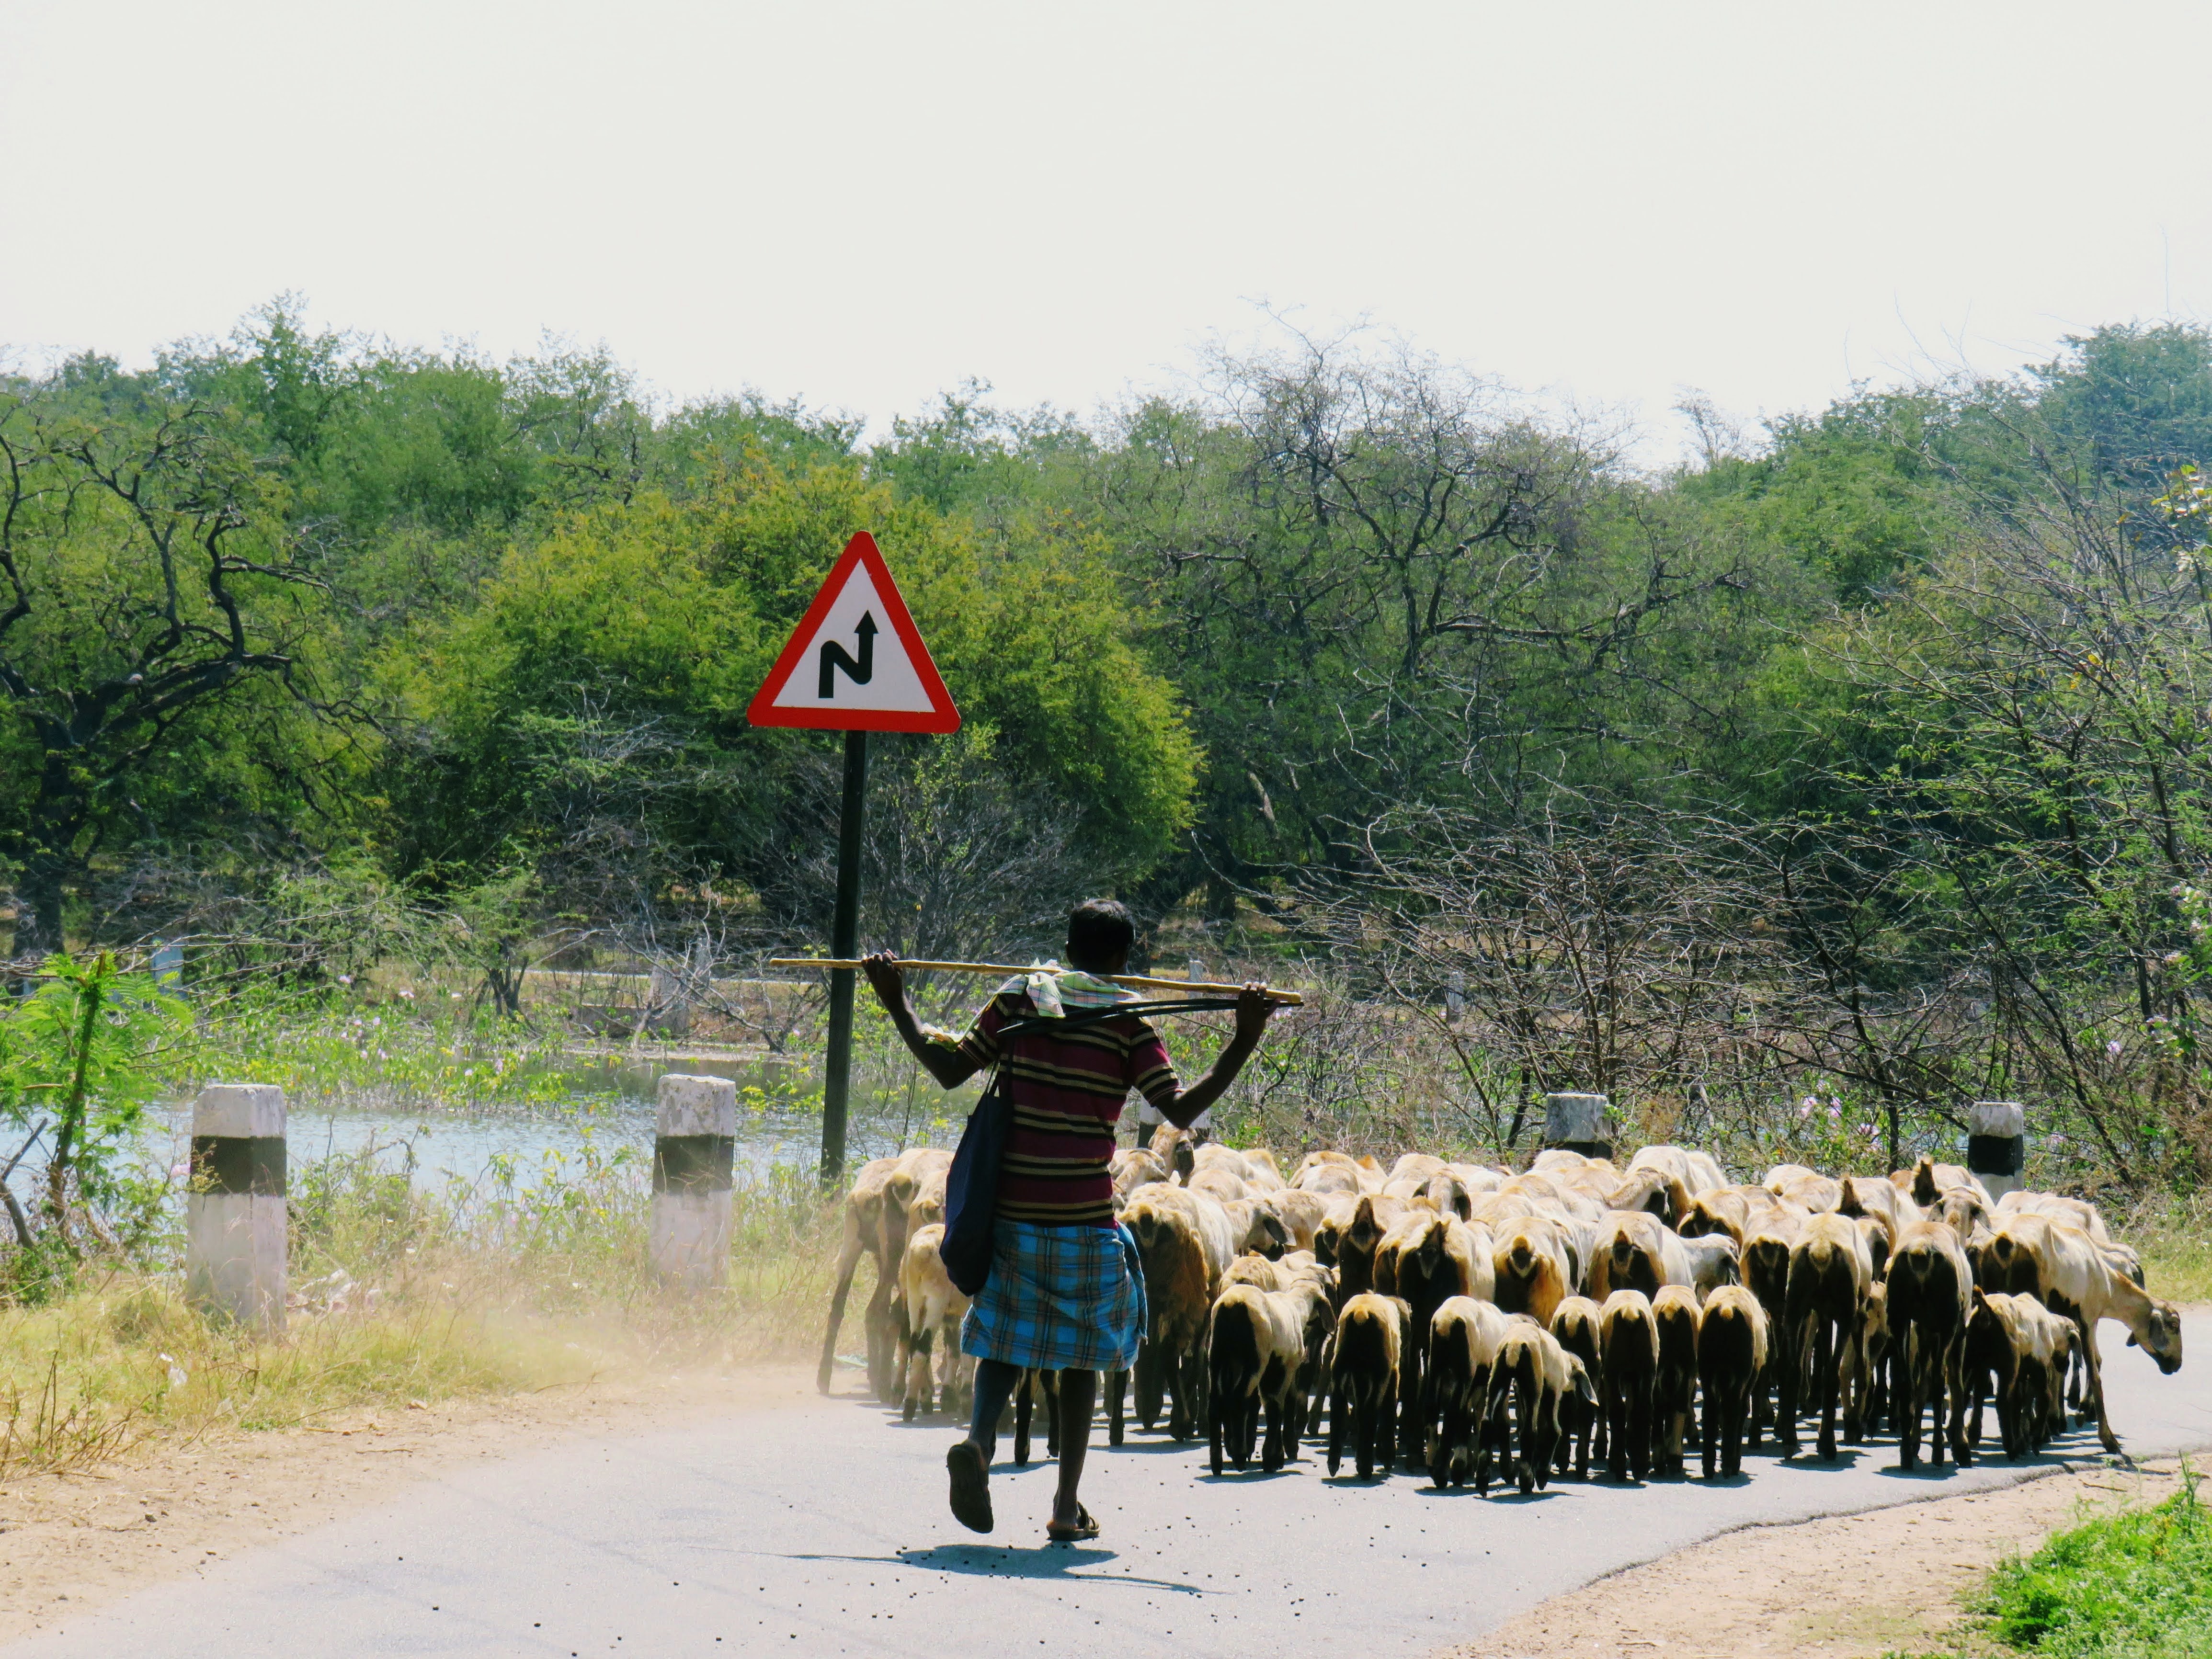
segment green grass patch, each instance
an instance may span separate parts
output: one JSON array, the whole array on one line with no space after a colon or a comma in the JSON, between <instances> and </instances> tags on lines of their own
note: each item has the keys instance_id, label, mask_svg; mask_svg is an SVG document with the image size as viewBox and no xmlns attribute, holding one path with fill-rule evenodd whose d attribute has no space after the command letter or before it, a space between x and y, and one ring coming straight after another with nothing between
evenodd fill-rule
<instances>
[{"instance_id":1,"label":"green grass patch","mask_svg":"<svg viewBox=\"0 0 2212 1659\"><path fill-rule=\"evenodd\" d=\"M2193 1659L2212 1654L2212 1519L2197 1496L2198 1476L2183 1462L2181 1491L2154 1506L2091 1516L2053 1535L2031 1556L2006 1562L1996 1570L1973 1610L1978 1616L1954 1637L1949 1659L1997 1659L2027 1653L2052 1659Z\"/></svg>"},{"instance_id":2,"label":"green grass patch","mask_svg":"<svg viewBox=\"0 0 2212 1659\"><path fill-rule=\"evenodd\" d=\"M1993 1577L1984 1609L1991 1618L1990 1635L2014 1649L2063 1659L2132 1659L2212 1653L2212 1521L2197 1496L2198 1477L2185 1465L2182 1490L2154 1507L2094 1518L2051 1537L2033 1556L2001 1566Z\"/></svg>"}]
</instances>

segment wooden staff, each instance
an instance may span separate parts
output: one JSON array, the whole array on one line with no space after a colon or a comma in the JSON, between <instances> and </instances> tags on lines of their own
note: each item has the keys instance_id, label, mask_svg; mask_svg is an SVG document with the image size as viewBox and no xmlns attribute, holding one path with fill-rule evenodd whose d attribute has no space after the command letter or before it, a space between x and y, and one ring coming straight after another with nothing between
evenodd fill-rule
<instances>
[{"instance_id":1,"label":"wooden staff","mask_svg":"<svg viewBox=\"0 0 2212 1659\"><path fill-rule=\"evenodd\" d=\"M910 970L1024 976L1040 972L1060 974L1079 971L1066 968L968 962L930 961L896 961L896 967ZM1141 975L1098 975L1125 988L1235 996L1243 991L1242 985ZM784 969L857 969L863 966L860 959L803 958L772 958L767 965ZM1266 988L1264 994L1270 1000L1288 1006L1303 1006L1303 997L1292 991Z\"/></svg>"}]
</instances>

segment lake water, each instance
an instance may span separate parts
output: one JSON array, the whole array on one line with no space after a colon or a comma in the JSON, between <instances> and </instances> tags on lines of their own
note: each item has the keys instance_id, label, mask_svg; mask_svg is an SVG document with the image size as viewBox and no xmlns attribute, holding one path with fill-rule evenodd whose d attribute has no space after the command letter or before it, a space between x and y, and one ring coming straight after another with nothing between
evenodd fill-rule
<instances>
[{"instance_id":1,"label":"lake water","mask_svg":"<svg viewBox=\"0 0 2212 1659\"><path fill-rule=\"evenodd\" d=\"M736 1161L739 1178L766 1176L780 1166L814 1171L820 1161L821 1117L812 1081L790 1066L690 1054L659 1066L630 1063L579 1068L567 1097L543 1106L493 1105L424 1111L295 1101L288 1112L288 1159L295 1167L329 1156L375 1151L380 1162L397 1170L411 1158L416 1185L441 1188L452 1178L476 1184L500 1157L513 1159L517 1182L527 1185L551 1153L574 1159L588 1140L604 1156L628 1147L638 1169L649 1170L655 1130L654 1082L663 1072L722 1075L764 1091L766 1104L750 1110L741 1092ZM848 1157L854 1164L919 1144L949 1144L966 1109L933 1091L909 1114L902 1099L854 1102L848 1128ZM186 1101L164 1103L150 1111L145 1149L149 1162L179 1164L187 1154L192 1108ZM44 1170L43 1146L18 1168L9 1183L26 1200ZM949 1116L951 1130L932 1127L939 1116Z\"/></svg>"}]
</instances>

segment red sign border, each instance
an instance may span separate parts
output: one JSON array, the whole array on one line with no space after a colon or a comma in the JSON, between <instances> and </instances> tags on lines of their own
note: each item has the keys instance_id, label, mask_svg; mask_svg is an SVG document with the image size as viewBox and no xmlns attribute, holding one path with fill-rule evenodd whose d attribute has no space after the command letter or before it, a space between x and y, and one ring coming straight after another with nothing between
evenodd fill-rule
<instances>
[{"instance_id":1,"label":"red sign border","mask_svg":"<svg viewBox=\"0 0 2212 1659\"><path fill-rule=\"evenodd\" d=\"M962 720L871 533L862 530L853 536L747 708L747 721L757 727L947 733L958 730ZM779 709L773 703L801 664L815 631L843 589L855 563L865 564L892 628L933 706L929 711Z\"/></svg>"}]
</instances>

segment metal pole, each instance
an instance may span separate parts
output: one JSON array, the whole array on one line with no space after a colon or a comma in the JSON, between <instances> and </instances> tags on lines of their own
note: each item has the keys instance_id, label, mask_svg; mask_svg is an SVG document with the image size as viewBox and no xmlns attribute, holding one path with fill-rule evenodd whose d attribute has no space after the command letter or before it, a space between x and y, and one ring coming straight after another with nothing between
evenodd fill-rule
<instances>
[{"instance_id":1,"label":"metal pole","mask_svg":"<svg viewBox=\"0 0 2212 1659\"><path fill-rule=\"evenodd\" d=\"M867 732L847 732L840 829L836 896L832 932L832 955L848 959L856 956L867 763ZM824 1079L821 1179L826 1188L841 1182L845 1167L849 1071L855 979L854 969L842 969L831 971L828 1038Z\"/></svg>"}]
</instances>

